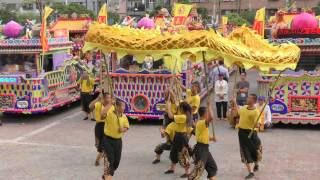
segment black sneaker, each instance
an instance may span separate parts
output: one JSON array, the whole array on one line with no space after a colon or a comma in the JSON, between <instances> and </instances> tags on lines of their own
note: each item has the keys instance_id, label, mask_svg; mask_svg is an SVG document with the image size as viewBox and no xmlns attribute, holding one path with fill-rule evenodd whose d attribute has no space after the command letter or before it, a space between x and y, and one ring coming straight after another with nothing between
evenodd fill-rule
<instances>
[{"instance_id":1,"label":"black sneaker","mask_svg":"<svg viewBox=\"0 0 320 180\"><path fill-rule=\"evenodd\" d=\"M245 178L246 179L250 179L254 177L254 172L253 174L252 172L248 174Z\"/></svg>"},{"instance_id":2,"label":"black sneaker","mask_svg":"<svg viewBox=\"0 0 320 180\"><path fill-rule=\"evenodd\" d=\"M96 160L95 162L95 166L99 166L100 165L99 161Z\"/></svg>"},{"instance_id":3,"label":"black sneaker","mask_svg":"<svg viewBox=\"0 0 320 180\"><path fill-rule=\"evenodd\" d=\"M95 119L91 118L91 121L97 121Z\"/></svg>"},{"instance_id":4,"label":"black sneaker","mask_svg":"<svg viewBox=\"0 0 320 180\"><path fill-rule=\"evenodd\" d=\"M253 168L254 172L260 171L259 170L259 165L257 164L255 164L254 169Z\"/></svg>"},{"instance_id":5,"label":"black sneaker","mask_svg":"<svg viewBox=\"0 0 320 180\"><path fill-rule=\"evenodd\" d=\"M155 159L152 163L152 164L156 164L160 163L160 160L159 159Z\"/></svg>"},{"instance_id":6,"label":"black sneaker","mask_svg":"<svg viewBox=\"0 0 320 180\"><path fill-rule=\"evenodd\" d=\"M184 174L179 177L181 178L188 178L189 176L189 174Z\"/></svg>"},{"instance_id":7,"label":"black sneaker","mask_svg":"<svg viewBox=\"0 0 320 180\"><path fill-rule=\"evenodd\" d=\"M165 174L173 174L174 172L174 170L168 170L163 173Z\"/></svg>"},{"instance_id":8,"label":"black sneaker","mask_svg":"<svg viewBox=\"0 0 320 180\"><path fill-rule=\"evenodd\" d=\"M88 120L88 117L86 117L82 120Z\"/></svg>"}]
</instances>

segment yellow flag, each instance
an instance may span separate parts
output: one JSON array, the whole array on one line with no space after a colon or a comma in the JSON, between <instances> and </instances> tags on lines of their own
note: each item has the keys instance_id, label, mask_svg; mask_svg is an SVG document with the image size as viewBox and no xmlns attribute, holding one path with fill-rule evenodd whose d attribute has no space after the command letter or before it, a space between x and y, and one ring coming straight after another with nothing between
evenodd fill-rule
<instances>
[{"instance_id":1,"label":"yellow flag","mask_svg":"<svg viewBox=\"0 0 320 180\"><path fill-rule=\"evenodd\" d=\"M107 19L107 10L108 12L107 8L107 4L105 3L104 3L99 12L98 17L98 22L101 24L108 24Z\"/></svg>"},{"instance_id":2,"label":"yellow flag","mask_svg":"<svg viewBox=\"0 0 320 180\"><path fill-rule=\"evenodd\" d=\"M187 17L189 14L193 6L194 5L183 4L175 3L173 9L173 16L180 16Z\"/></svg>"},{"instance_id":3,"label":"yellow flag","mask_svg":"<svg viewBox=\"0 0 320 180\"><path fill-rule=\"evenodd\" d=\"M47 22L46 22L49 15L52 13L53 9L51 8L46 6L44 9L43 14L44 12L42 19L41 29L40 33L41 43L43 52L45 52L49 50L49 46L47 37L46 36L46 30Z\"/></svg>"},{"instance_id":4,"label":"yellow flag","mask_svg":"<svg viewBox=\"0 0 320 180\"><path fill-rule=\"evenodd\" d=\"M44 19L47 19L50 14L52 13L53 9L49 7L46 6L44 9Z\"/></svg>"},{"instance_id":5,"label":"yellow flag","mask_svg":"<svg viewBox=\"0 0 320 180\"><path fill-rule=\"evenodd\" d=\"M226 16L222 16L222 25L224 26L228 24L228 17Z\"/></svg>"},{"instance_id":6,"label":"yellow flag","mask_svg":"<svg viewBox=\"0 0 320 180\"><path fill-rule=\"evenodd\" d=\"M257 10L255 18L255 21L263 21L264 23L265 15L265 8L260 8L262 9Z\"/></svg>"},{"instance_id":7,"label":"yellow flag","mask_svg":"<svg viewBox=\"0 0 320 180\"><path fill-rule=\"evenodd\" d=\"M265 21L265 8L260 8L262 9L257 10L254 23L253 25L253 29L256 30L258 34L262 36L263 39L264 35Z\"/></svg>"}]
</instances>

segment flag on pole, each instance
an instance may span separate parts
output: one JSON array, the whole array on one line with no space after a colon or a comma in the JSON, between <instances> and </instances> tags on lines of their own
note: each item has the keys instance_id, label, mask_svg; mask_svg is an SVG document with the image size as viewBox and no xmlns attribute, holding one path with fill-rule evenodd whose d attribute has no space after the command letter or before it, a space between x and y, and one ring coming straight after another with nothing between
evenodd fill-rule
<instances>
[{"instance_id":1,"label":"flag on pole","mask_svg":"<svg viewBox=\"0 0 320 180\"><path fill-rule=\"evenodd\" d=\"M262 35L260 36L264 37L265 21L265 8L260 8L262 9L257 10L253 26L253 29L256 30L257 34Z\"/></svg>"},{"instance_id":2,"label":"flag on pole","mask_svg":"<svg viewBox=\"0 0 320 180\"><path fill-rule=\"evenodd\" d=\"M107 10L108 12L107 8L107 4L105 3L104 3L100 10L98 14L98 23L103 24L108 24L107 19Z\"/></svg>"},{"instance_id":3,"label":"flag on pole","mask_svg":"<svg viewBox=\"0 0 320 180\"><path fill-rule=\"evenodd\" d=\"M181 25L185 24L185 22L190 12L193 7L193 5L183 4L175 3L173 9L173 16L174 16L173 20L173 24L176 25Z\"/></svg>"},{"instance_id":4,"label":"flag on pole","mask_svg":"<svg viewBox=\"0 0 320 180\"><path fill-rule=\"evenodd\" d=\"M42 49L43 52L45 52L49 50L49 46L48 41L46 34L47 19L50 14L52 13L53 9L49 7L46 6L44 9L44 11L42 19L41 29L40 34Z\"/></svg>"}]
</instances>

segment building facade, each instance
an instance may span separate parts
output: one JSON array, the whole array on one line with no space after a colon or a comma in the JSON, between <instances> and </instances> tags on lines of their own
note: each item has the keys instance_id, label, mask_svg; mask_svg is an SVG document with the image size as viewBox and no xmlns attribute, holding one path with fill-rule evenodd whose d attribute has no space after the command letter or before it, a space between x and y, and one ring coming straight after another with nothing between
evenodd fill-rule
<instances>
[{"instance_id":1,"label":"building facade","mask_svg":"<svg viewBox=\"0 0 320 180\"><path fill-rule=\"evenodd\" d=\"M195 3L196 3L198 7L204 7L208 9L209 10L209 14L214 14L218 12L219 6L220 8L222 16L228 13L242 11L251 10L255 10L259 9L263 7L266 7L267 13L267 15L272 15L279 9L286 7L286 6L289 1L290 0L190 0L190 2ZM296 5L298 9L307 8L313 8L317 6L320 2L320 0L296 0Z\"/></svg>"},{"instance_id":2,"label":"building facade","mask_svg":"<svg viewBox=\"0 0 320 180\"><path fill-rule=\"evenodd\" d=\"M36 4L31 1L17 0L0 0L1 5L2 4L6 4L15 9L17 9L21 12L35 12L39 11L37 9ZM80 4L93 11L96 12L99 10L99 4L103 3L105 1L103 0L50 0L49 2L52 4L58 3L62 3L66 4L71 3L76 3ZM41 0L44 2L46 2L46 0Z\"/></svg>"}]
</instances>

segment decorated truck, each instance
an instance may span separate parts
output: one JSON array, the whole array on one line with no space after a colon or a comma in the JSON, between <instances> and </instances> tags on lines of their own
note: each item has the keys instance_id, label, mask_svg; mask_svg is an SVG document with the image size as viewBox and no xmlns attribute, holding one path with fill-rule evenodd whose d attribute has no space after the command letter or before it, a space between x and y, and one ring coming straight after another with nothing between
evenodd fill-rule
<instances>
[{"instance_id":1,"label":"decorated truck","mask_svg":"<svg viewBox=\"0 0 320 180\"><path fill-rule=\"evenodd\" d=\"M320 124L320 75L319 71L320 49L320 33L319 22L312 11L298 12L292 12L288 13L283 11L278 11L272 23L272 37L269 41L276 45L283 43L292 43L297 45L301 50L301 55L295 71L289 70L284 71L277 82L269 104L272 112L272 119L273 123L310 124ZM259 93L263 95L269 93L279 71L274 71L269 74L262 74L259 82Z\"/></svg>"},{"instance_id":2,"label":"decorated truck","mask_svg":"<svg viewBox=\"0 0 320 180\"><path fill-rule=\"evenodd\" d=\"M0 112L6 113L33 114L46 112L73 102L79 100L80 94L76 82L84 71L90 72L90 69L78 59L73 59L70 53L73 43L66 37L48 38L49 49L44 54L42 50L42 44L39 37L38 38L35 32L31 38L20 36L22 28L18 23L11 21L3 27L4 38L0 40ZM15 33L16 29L20 30Z\"/></svg>"}]
</instances>

